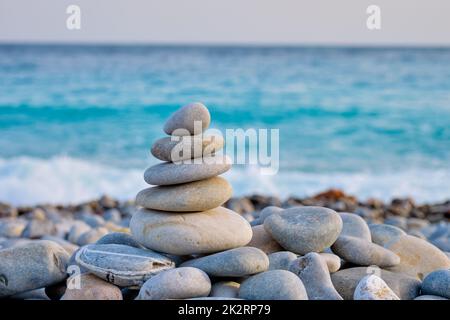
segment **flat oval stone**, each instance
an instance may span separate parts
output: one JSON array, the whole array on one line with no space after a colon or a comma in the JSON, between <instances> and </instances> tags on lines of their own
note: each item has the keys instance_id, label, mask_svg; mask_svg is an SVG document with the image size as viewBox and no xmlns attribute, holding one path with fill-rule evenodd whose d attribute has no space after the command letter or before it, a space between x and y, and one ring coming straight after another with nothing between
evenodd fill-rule
<instances>
[{"instance_id":1,"label":"flat oval stone","mask_svg":"<svg viewBox=\"0 0 450 320\"><path fill-rule=\"evenodd\" d=\"M158 159L163 161L174 162L191 159L198 158L215 154L223 148L224 144L224 140L222 136L218 135L200 135L196 136L185 136L181 137L177 136L170 137L166 137L156 140L151 147L151 154Z\"/></svg>"},{"instance_id":2,"label":"flat oval stone","mask_svg":"<svg viewBox=\"0 0 450 320\"><path fill-rule=\"evenodd\" d=\"M69 258L68 254L61 246L54 242L43 240L37 240L23 245L6 249L0 250L0 297L4 297L27 291L45 287L59 282L66 278L66 265Z\"/></svg>"},{"instance_id":3,"label":"flat oval stone","mask_svg":"<svg viewBox=\"0 0 450 320\"><path fill-rule=\"evenodd\" d=\"M309 300L304 286L301 280L293 273L285 270L271 270L252 276L244 281L241 285L239 291L239 298L253 300Z\"/></svg>"},{"instance_id":4,"label":"flat oval stone","mask_svg":"<svg viewBox=\"0 0 450 320\"><path fill-rule=\"evenodd\" d=\"M282 251L283 249L272 237L265 229L263 225L252 226L252 233L253 233L251 241L248 244L248 246L257 248L268 254L279 251Z\"/></svg>"},{"instance_id":5,"label":"flat oval stone","mask_svg":"<svg viewBox=\"0 0 450 320\"><path fill-rule=\"evenodd\" d=\"M309 300L344 300L335 289L332 283L326 262L318 253L312 252L293 261L290 266L289 271L297 275L301 280L306 289Z\"/></svg>"},{"instance_id":6,"label":"flat oval stone","mask_svg":"<svg viewBox=\"0 0 450 320\"><path fill-rule=\"evenodd\" d=\"M372 242L370 229L364 219L354 213L350 213L340 212L339 214L343 222L343 227L341 233L341 235L351 236L359 238Z\"/></svg>"},{"instance_id":7,"label":"flat oval stone","mask_svg":"<svg viewBox=\"0 0 450 320\"><path fill-rule=\"evenodd\" d=\"M427 275L424 279L422 283L422 294L439 296L450 299L450 270L446 269L441 269L432 272Z\"/></svg>"},{"instance_id":8,"label":"flat oval stone","mask_svg":"<svg viewBox=\"0 0 450 320\"><path fill-rule=\"evenodd\" d=\"M226 156L217 155L215 156L210 156L192 160L191 163L178 163L166 162L155 165L147 169L144 174L144 180L151 185L171 185L184 183L201 180L217 176L227 171L231 168L231 159Z\"/></svg>"},{"instance_id":9,"label":"flat oval stone","mask_svg":"<svg viewBox=\"0 0 450 320\"><path fill-rule=\"evenodd\" d=\"M352 300L353 298L354 292L358 284L362 278L370 274L374 274L383 279L392 291L402 300L411 300L418 296L420 291L421 283L418 279L401 273L396 273L380 269L376 267L358 267L354 268L344 269L332 274L331 275L331 279L335 288L345 300Z\"/></svg>"},{"instance_id":10,"label":"flat oval stone","mask_svg":"<svg viewBox=\"0 0 450 320\"><path fill-rule=\"evenodd\" d=\"M83 274L79 275L75 275L71 277L67 280L68 285L66 290L64 294L61 298L61 300L123 300L122 293L120 289L116 286L110 283L103 280L92 274Z\"/></svg>"},{"instance_id":11,"label":"flat oval stone","mask_svg":"<svg viewBox=\"0 0 450 320\"><path fill-rule=\"evenodd\" d=\"M389 267L397 265L400 263L400 257L393 252L378 245L363 239L349 236L340 236L336 241L331 248L333 252L346 261L358 265L365 266L376 265L380 267Z\"/></svg>"},{"instance_id":12,"label":"flat oval stone","mask_svg":"<svg viewBox=\"0 0 450 320\"><path fill-rule=\"evenodd\" d=\"M399 237L403 235L406 235L406 232L399 228L391 225L385 224L373 224L369 226L372 238L373 243L375 243L381 246L383 246L387 243L395 238Z\"/></svg>"},{"instance_id":13,"label":"flat oval stone","mask_svg":"<svg viewBox=\"0 0 450 320\"><path fill-rule=\"evenodd\" d=\"M135 204L148 209L177 212L185 212L206 211L218 207L227 201L232 196L232 187L224 178L218 177L214 177L208 179L175 185L165 186L160 186L148 188L141 191L137 194Z\"/></svg>"},{"instance_id":14,"label":"flat oval stone","mask_svg":"<svg viewBox=\"0 0 450 320\"><path fill-rule=\"evenodd\" d=\"M400 264L388 269L391 271L404 273L417 278L422 279L429 273L439 269L446 269L450 268L450 260L443 252L433 245L426 241L413 236L404 235L394 239L385 245L386 248L397 254L400 258Z\"/></svg>"},{"instance_id":15,"label":"flat oval stone","mask_svg":"<svg viewBox=\"0 0 450 320\"><path fill-rule=\"evenodd\" d=\"M184 106L171 115L164 125L164 132L170 135L176 135L180 136L193 135L199 134L208 128L210 124L211 119L209 111L203 104L199 102L195 102ZM196 127L195 126L197 121L198 128L202 131L198 132L195 132ZM185 129L183 130L176 130L178 129Z\"/></svg>"},{"instance_id":16,"label":"flat oval stone","mask_svg":"<svg viewBox=\"0 0 450 320\"><path fill-rule=\"evenodd\" d=\"M76 262L100 278L121 287L140 286L149 278L165 270L170 269L175 267L175 263L166 257L153 251L117 244L94 244L81 247L75 258Z\"/></svg>"},{"instance_id":17,"label":"flat oval stone","mask_svg":"<svg viewBox=\"0 0 450 320\"><path fill-rule=\"evenodd\" d=\"M265 230L285 249L302 255L311 252L320 252L334 243L341 231L342 227L342 220L339 215L333 210L327 208L317 207L295 207L285 210L280 214L273 214L267 217L264 223Z\"/></svg>"},{"instance_id":18,"label":"flat oval stone","mask_svg":"<svg viewBox=\"0 0 450 320\"><path fill-rule=\"evenodd\" d=\"M354 296L353 300L399 300L399 298L389 287L384 281L384 280L374 275L368 275L362 278L355 289Z\"/></svg>"},{"instance_id":19,"label":"flat oval stone","mask_svg":"<svg viewBox=\"0 0 450 320\"><path fill-rule=\"evenodd\" d=\"M274 252L268 255L269 261L269 270L289 270L291 263L299 257L295 254L289 251L281 251L279 252Z\"/></svg>"},{"instance_id":20,"label":"flat oval stone","mask_svg":"<svg viewBox=\"0 0 450 320\"><path fill-rule=\"evenodd\" d=\"M235 298L238 298L240 284L236 282L232 281L219 281L221 282L214 283L211 288L210 297Z\"/></svg>"},{"instance_id":21,"label":"flat oval stone","mask_svg":"<svg viewBox=\"0 0 450 320\"><path fill-rule=\"evenodd\" d=\"M223 277L240 277L262 272L267 270L269 265L269 260L266 254L259 249L252 247L239 247L241 248L236 248L199 258L187 261L180 265L183 267L194 267L202 270L210 276Z\"/></svg>"},{"instance_id":22,"label":"flat oval stone","mask_svg":"<svg viewBox=\"0 0 450 320\"><path fill-rule=\"evenodd\" d=\"M211 288L211 283L209 278L206 273L198 269L189 267L183 267L165 271L147 280L142 287L136 300L151 300L174 299L183 299L207 296L209 295Z\"/></svg>"},{"instance_id":23,"label":"flat oval stone","mask_svg":"<svg viewBox=\"0 0 450 320\"><path fill-rule=\"evenodd\" d=\"M251 240L252 232L250 225L246 220L236 213L228 209L222 207L218 207L207 211L183 214L173 213L167 213L159 211L140 209L133 216L130 223L130 227L133 237L144 246L153 250L178 255L186 255L193 254L212 253L226 250L238 247L244 246Z\"/></svg>"}]
</instances>

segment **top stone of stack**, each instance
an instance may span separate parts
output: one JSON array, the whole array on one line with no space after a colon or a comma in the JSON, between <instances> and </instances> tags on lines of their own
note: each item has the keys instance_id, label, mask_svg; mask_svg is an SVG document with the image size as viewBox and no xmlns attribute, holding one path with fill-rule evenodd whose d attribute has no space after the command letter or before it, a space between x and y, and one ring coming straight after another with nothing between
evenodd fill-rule
<instances>
[{"instance_id":1,"label":"top stone of stack","mask_svg":"<svg viewBox=\"0 0 450 320\"><path fill-rule=\"evenodd\" d=\"M210 114L207 108L201 103L196 102L184 106L177 111L169 118L165 124L164 128L164 132L169 135L176 136L185 136L199 134L204 131L208 128L210 124L211 118ZM196 123L201 124L201 132L196 132Z\"/></svg>"}]
</instances>

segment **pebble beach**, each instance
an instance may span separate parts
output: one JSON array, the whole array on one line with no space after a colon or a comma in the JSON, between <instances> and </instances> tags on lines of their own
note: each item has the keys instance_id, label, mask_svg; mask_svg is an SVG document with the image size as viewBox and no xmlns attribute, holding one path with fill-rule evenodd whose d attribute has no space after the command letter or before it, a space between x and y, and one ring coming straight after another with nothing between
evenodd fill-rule
<instances>
[{"instance_id":1,"label":"pebble beach","mask_svg":"<svg viewBox=\"0 0 450 320\"><path fill-rule=\"evenodd\" d=\"M150 300L173 299L318 300L450 300L450 200L438 203L418 204L412 198L396 198L389 202L373 199L361 200L338 189L331 189L305 198L272 196L256 194L234 198L232 184L220 175L231 169L232 161L220 153L224 140L194 135L194 121L200 121L204 132L213 121L209 110L202 103L193 103L180 108L166 120L161 133L163 137L153 142L150 153L162 163L151 166L143 174L143 179L150 186L137 193L136 198L124 202L105 195L99 199L75 205L12 206L6 203L0 203L0 299L62 300ZM172 151L181 145L185 147L180 159L175 159ZM174 143L169 137L178 136L181 142ZM198 163L190 161L199 158L205 160Z\"/></svg>"}]
</instances>

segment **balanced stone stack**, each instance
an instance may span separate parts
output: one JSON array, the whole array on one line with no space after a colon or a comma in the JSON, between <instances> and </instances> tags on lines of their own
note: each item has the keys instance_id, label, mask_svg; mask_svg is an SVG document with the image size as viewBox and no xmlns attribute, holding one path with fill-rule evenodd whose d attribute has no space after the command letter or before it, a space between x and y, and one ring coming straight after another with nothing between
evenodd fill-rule
<instances>
[{"instance_id":1,"label":"balanced stone stack","mask_svg":"<svg viewBox=\"0 0 450 320\"><path fill-rule=\"evenodd\" d=\"M146 169L144 179L148 184L157 186L146 188L136 195L136 205L142 207L133 216L130 222L130 229L134 239L147 248L160 252L180 256L213 253L244 246L252 239L252 230L248 222L234 211L221 207L232 195L232 188L228 181L218 176L231 168L230 158L217 153L223 148L224 142L221 136L204 134L210 123L210 113L202 103L194 103L182 107L167 120L163 130L170 136L155 141L151 149L152 155L164 162Z\"/></svg>"}]
</instances>

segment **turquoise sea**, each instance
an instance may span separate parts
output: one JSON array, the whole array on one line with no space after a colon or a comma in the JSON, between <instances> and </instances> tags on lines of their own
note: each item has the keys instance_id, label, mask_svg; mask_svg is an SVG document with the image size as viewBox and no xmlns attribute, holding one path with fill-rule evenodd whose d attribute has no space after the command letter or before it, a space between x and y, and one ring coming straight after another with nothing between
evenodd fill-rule
<instances>
[{"instance_id":1,"label":"turquoise sea","mask_svg":"<svg viewBox=\"0 0 450 320\"><path fill-rule=\"evenodd\" d=\"M450 200L450 48L373 48L239 47L20 45L0 45L0 200L20 204L32 204L46 202L76 202L91 199L105 193L124 199L130 199L145 185L141 176L146 167L157 162L149 153L151 141L163 136L162 126L166 118L179 107L190 102L201 101L211 110L213 128L278 128L280 132L280 170L276 176L261 176L255 168L239 165L226 175L232 183L237 196L254 193L305 196L334 186L362 198L375 197L387 200L397 196L413 196L418 202Z\"/></svg>"}]
</instances>

